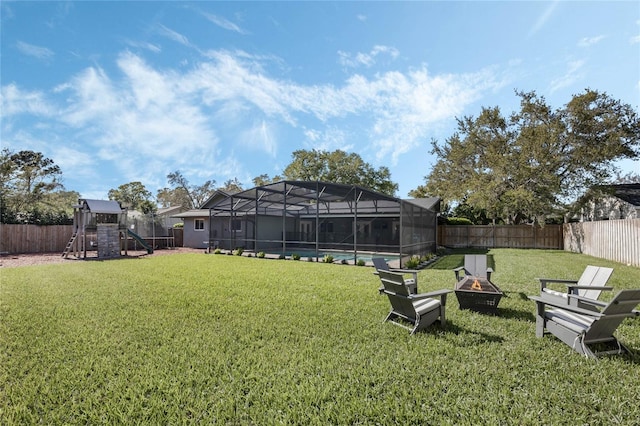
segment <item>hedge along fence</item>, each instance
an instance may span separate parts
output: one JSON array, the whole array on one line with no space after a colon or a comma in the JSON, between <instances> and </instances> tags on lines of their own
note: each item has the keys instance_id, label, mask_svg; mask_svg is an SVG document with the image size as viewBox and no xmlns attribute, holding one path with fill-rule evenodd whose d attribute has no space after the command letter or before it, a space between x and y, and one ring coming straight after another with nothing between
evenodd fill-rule
<instances>
[{"instance_id":1,"label":"hedge along fence","mask_svg":"<svg viewBox=\"0 0 640 426\"><path fill-rule=\"evenodd\" d=\"M63 252L73 232L73 225L56 225L46 226L15 224L0 224L0 252L13 254L28 253Z\"/></svg>"},{"instance_id":2,"label":"hedge along fence","mask_svg":"<svg viewBox=\"0 0 640 426\"><path fill-rule=\"evenodd\" d=\"M613 220L564 224L564 250L588 255L640 267L640 219L626 219L622 220Z\"/></svg>"}]
</instances>

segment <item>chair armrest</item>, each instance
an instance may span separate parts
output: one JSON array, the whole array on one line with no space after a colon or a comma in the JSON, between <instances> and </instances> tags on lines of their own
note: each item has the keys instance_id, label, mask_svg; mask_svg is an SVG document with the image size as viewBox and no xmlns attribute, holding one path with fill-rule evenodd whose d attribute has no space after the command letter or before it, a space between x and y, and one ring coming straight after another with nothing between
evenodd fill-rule
<instances>
[{"instance_id":1,"label":"chair armrest","mask_svg":"<svg viewBox=\"0 0 640 426\"><path fill-rule=\"evenodd\" d=\"M416 299L431 298L441 296L453 292L453 290L445 289L441 289L443 290L438 290L426 293L417 294L413 295L411 295L408 297L412 299Z\"/></svg>"},{"instance_id":2,"label":"chair armrest","mask_svg":"<svg viewBox=\"0 0 640 426\"><path fill-rule=\"evenodd\" d=\"M411 273L413 274L418 272L416 270L408 269L410 270L404 269L395 268L391 268L388 270L392 272L405 273Z\"/></svg>"},{"instance_id":3,"label":"chair armrest","mask_svg":"<svg viewBox=\"0 0 640 426\"><path fill-rule=\"evenodd\" d=\"M578 281L577 280L559 279L539 278L538 279L539 281L549 283L547 282L560 283L573 283L577 284Z\"/></svg>"},{"instance_id":4,"label":"chair armrest","mask_svg":"<svg viewBox=\"0 0 640 426\"><path fill-rule=\"evenodd\" d=\"M573 284L577 284L578 280L555 279L543 278L538 278L542 285L542 283L546 284L547 283L556 283Z\"/></svg>"},{"instance_id":5,"label":"chair armrest","mask_svg":"<svg viewBox=\"0 0 640 426\"><path fill-rule=\"evenodd\" d=\"M389 269L389 271L394 272L405 274L411 274L414 276L414 280L418 281L417 280L417 271L415 270L408 270L404 269L392 268L393 269Z\"/></svg>"},{"instance_id":6,"label":"chair armrest","mask_svg":"<svg viewBox=\"0 0 640 426\"><path fill-rule=\"evenodd\" d=\"M609 291L613 290L613 287L609 286L598 286L578 285L566 284L567 288L567 292L570 294L574 294L574 290L582 289L593 290L598 290Z\"/></svg>"},{"instance_id":7,"label":"chair armrest","mask_svg":"<svg viewBox=\"0 0 640 426\"><path fill-rule=\"evenodd\" d=\"M608 303L602 301L589 298L575 294L568 294L568 296L569 304L571 300L581 301L584 304L591 305L595 307L604 307L608 305Z\"/></svg>"},{"instance_id":8,"label":"chair armrest","mask_svg":"<svg viewBox=\"0 0 640 426\"><path fill-rule=\"evenodd\" d=\"M540 282L540 289L541 291L545 289L549 283L556 283L567 284L567 285L571 284L575 284L579 281L575 280L555 279L543 278L537 278Z\"/></svg>"},{"instance_id":9,"label":"chair armrest","mask_svg":"<svg viewBox=\"0 0 640 426\"><path fill-rule=\"evenodd\" d=\"M460 279L460 271L464 270L464 266L460 266L462 267L458 267L454 269L453 270L455 274L456 280L457 281L461 280Z\"/></svg>"},{"instance_id":10,"label":"chair armrest","mask_svg":"<svg viewBox=\"0 0 640 426\"><path fill-rule=\"evenodd\" d=\"M588 316L593 317L599 318L605 316L599 312L586 309L571 305L567 303L558 303L554 300L550 300L536 296L528 296L528 298L536 302L537 304L548 305L558 308L562 310L569 311Z\"/></svg>"},{"instance_id":11,"label":"chair armrest","mask_svg":"<svg viewBox=\"0 0 640 426\"><path fill-rule=\"evenodd\" d=\"M492 268L488 267L486 271L487 275L487 280L490 281L491 281L491 274L494 272Z\"/></svg>"}]
</instances>

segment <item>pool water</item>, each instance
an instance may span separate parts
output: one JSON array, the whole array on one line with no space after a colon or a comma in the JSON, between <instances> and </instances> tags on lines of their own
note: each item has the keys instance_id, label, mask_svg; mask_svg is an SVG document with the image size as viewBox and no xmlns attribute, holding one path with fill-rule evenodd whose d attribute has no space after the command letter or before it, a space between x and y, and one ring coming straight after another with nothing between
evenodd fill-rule
<instances>
[{"instance_id":1,"label":"pool water","mask_svg":"<svg viewBox=\"0 0 640 426\"><path fill-rule=\"evenodd\" d=\"M354 257L353 252L331 251L318 251L319 258L323 258L325 255L329 255L333 256L334 260L339 262L343 260L352 261ZM357 260L362 260L365 262L371 262L372 257L383 257L387 262L391 260L397 260L398 256L381 255L372 253L357 253ZM299 250L285 253L285 256L289 257L296 254L304 258L316 256L316 252L312 250ZM272 254L278 255L281 253L273 253Z\"/></svg>"}]
</instances>

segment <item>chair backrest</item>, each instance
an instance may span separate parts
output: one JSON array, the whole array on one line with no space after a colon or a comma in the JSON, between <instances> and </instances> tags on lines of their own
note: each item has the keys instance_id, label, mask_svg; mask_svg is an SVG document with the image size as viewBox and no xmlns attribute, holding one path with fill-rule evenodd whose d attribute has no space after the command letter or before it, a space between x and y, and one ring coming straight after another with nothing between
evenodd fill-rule
<instances>
[{"instance_id":1,"label":"chair backrest","mask_svg":"<svg viewBox=\"0 0 640 426\"><path fill-rule=\"evenodd\" d=\"M580 286L605 286L613 272L613 268L600 267L588 265L581 276L577 283ZM594 300L598 299L602 290L594 289L596 290L578 289L578 295L589 298Z\"/></svg>"},{"instance_id":2,"label":"chair backrest","mask_svg":"<svg viewBox=\"0 0 640 426\"><path fill-rule=\"evenodd\" d=\"M483 278L487 278L487 255L465 255L465 260L464 258L465 265L464 267L467 275L469 275Z\"/></svg>"},{"instance_id":3,"label":"chair backrest","mask_svg":"<svg viewBox=\"0 0 640 426\"><path fill-rule=\"evenodd\" d=\"M616 294L612 300L601 311L602 316L594 321L586 331L585 336L585 341L592 341L597 339L610 337L626 317L618 314L629 314L634 308L640 304L640 289L634 289L632 290L622 290Z\"/></svg>"},{"instance_id":4,"label":"chair backrest","mask_svg":"<svg viewBox=\"0 0 640 426\"><path fill-rule=\"evenodd\" d=\"M408 287L405 285L403 275L400 273L379 270L379 276L384 289L384 293L388 296L393 309L395 311L411 317L415 317L415 309L411 300L409 297L410 293Z\"/></svg>"},{"instance_id":5,"label":"chair backrest","mask_svg":"<svg viewBox=\"0 0 640 426\"><path fill-rule=\"evenodd\" d=\"M388 271L389 267L385 259L383 258L378 257L374 257L373 259L372 257L372 264L373 262L375 268L379 271L379 270Z\"/></svg>"}]
</instances>

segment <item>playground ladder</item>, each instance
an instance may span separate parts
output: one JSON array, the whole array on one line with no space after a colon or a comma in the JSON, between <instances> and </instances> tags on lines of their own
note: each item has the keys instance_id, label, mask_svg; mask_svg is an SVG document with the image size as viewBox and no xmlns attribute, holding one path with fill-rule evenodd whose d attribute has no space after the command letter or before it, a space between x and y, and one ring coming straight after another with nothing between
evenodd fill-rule
<instances>
[{"instance_id":1,"label":"playground ladder","mask_svg":"<svg viewBox=\"0 0 640 426\"><path fill-rule=\"evenodd\" d=\"M62 254L62 257L67 257L73 245L73 244L77 237L77 232L74 232L71 237L64 250Z\"/></svg>"}]
</instances>

